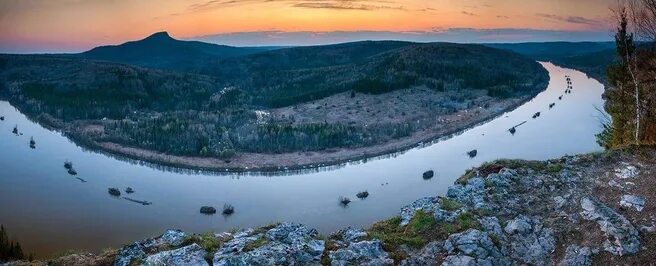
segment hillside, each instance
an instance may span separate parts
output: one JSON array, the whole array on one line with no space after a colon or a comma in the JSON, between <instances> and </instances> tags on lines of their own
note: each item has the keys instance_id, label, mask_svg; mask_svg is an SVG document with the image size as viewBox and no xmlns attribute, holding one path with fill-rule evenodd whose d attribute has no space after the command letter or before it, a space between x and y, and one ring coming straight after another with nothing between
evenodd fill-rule
<instances>
[{"instance_id":1,"label":"hillside","mask_svg":"<svg viewBox=\"0 0 656 266\"><path fill-rule=\"evenodd\" d=\"M528 43L506 44L484 44L487 46L512 51L539 60L550 61L562 66L579 70L602 82L606 81L606 70L609 65L617 59L616 51L614 42L548 42L546 43Z\"/></svg>"},{"instance_id":2,"label":"hillside","mask_svg":"<svg viewBox=\"0 0 656 266\"><path fill-rule=\"evenodd\" d=\"M208 75L215 76L249 92L254 98L254 103L269 107L279 107L322 98L337 93L351 90L369 93L382 93L414 86L424 86L437 91L460 89L480 89L487 90L489 95L506 97L534 88L539 84L545 82L545 72L537 63L516 54L478 45L442 43L419 44L403 42L383 41L379 42L360 42L325 46L292 48L265 52L249 56L218 61L205 68Z\"/></svg>"},{"instance_id":3,"label":"hillside","mask_svg":"<svg viewBox=\"0 0 656 266\"><path fill-rule=\"evenodd\" d=\"M108 62L67 57L0 55L1 95L33 118L64 131L71 137L88 146L138 158L161 162L162 154L187 156L183 158L170 157L164 163L214 167L218 165L233 168L263 154L283 154L301 151L329 152L337 155L331 158L338 161L373 153L380 154L405 148L480 122L517 105L545 88L548 81L547 71L535 61L514 53L482 46L443 43L421 44L402 42L359 42L335 45L280 49L242 56L209 60L194 73L187 71L158 70ZM281 157L281 161L271 165L283 165L299 160ZM169 38L160 33L146 43ZM191 163L196 158L210 158L201 164Z\"/></svg>"},{"instance_id":4,"label":"hillside","mask_svg":"<svg viewBox=\"0 0 656 266\"><path fill-rule=\"evenodd\" d=\"M207 60L218 59L247 55L267 50L272 48L250 48L234 47L207 43L196 41L183 41L174 39L166 32L159 32L141 40L128 42L123 44L97 47L75 56L80 58L122 63L145 67L182 70L192 69L204 64Z\"/></svg>"}]
</instances>

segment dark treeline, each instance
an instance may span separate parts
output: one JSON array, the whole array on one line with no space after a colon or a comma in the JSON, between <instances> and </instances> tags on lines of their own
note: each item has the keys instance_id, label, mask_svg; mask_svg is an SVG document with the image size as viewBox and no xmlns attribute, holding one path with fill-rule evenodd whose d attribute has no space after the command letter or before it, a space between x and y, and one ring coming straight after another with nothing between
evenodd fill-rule
<instances>
[{"instance_id":1,"label":"dark treeline","mask_svg":"<svg viewBox=\"0 0 656 266\"><path fill-rule=\"evenodd\" d=\"M19 243L14 241L10 240L6 231L3 225L0 225L0 263L5 262L16 260L22 260L26 258L21 247Z\"/></svg>"},{"instance_id":2,"label":"dark treeline","mask_svg":"<svg viewBox=\"0 0 656 266\"><path fill-rule=\"evenodd\" d=\"M656 40L656 1L646 0L636 1L620 2L615 12L617 19L617 30L615 35L617 56L619 60L608 68L607 75L609 86L606 91L605 96L607 100L605 108L611 116L612 121L605 125L605 129L598 137L600 143L609 148L631 145L656 144L656 79L656 50L654 44ZM637 46L638 41L643 43Z\"/></svg>"}]
</instances>

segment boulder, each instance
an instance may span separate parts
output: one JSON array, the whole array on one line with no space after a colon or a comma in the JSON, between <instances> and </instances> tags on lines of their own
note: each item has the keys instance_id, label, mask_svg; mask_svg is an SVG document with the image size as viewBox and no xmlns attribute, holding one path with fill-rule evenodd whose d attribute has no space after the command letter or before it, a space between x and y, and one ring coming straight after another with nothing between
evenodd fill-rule
<instances>
[{"instance_id":1,"label":"boulder","mask_svg":"<svg viewBox=\"0 0 656 266\"><path fill-rule=\"evenodd\" d=\"M200 213L205 214L214 214L216 213L216 209L214 207L208 206L202 206L200 209Z\"/></svg>"},{"instance_id":2,"label":"boulder","mask_svg":"<svg viewBox=\"0 0 656 266\"><path fill-rule=\"evenodd\" d=\"M434 176L434 172L433 170L429 170L425 172L422 175L423 179L430 179Z\"/></svg>"}]
</instances>

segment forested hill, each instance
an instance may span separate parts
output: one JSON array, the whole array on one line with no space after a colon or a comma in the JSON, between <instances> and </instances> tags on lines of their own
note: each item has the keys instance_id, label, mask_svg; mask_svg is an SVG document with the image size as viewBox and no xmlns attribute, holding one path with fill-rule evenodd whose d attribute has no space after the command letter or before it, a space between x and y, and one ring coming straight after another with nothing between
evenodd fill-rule
<instances>
[{"instance_id":1,"label":"forested hill","mask_svg":"<svg viewBox=\"0 0 656 266\"><path fill-rule=\"evenodd\" d=\"M543 43L527 43L505 44L484 44L490 47L512 51L539 60L549 61L562 66L577 69L585 73L602 82L606 80L606 70L609 65L618 59L614 42L545 42Z\"/></svg>"},{"instance_id":2,"label":"forested hill","mask_svg":"<svg viewBox=\"0 0 656 266\"><path fill-rule=\"evenodd\" d=\"M128 42L120 45L101 46L80 54L73 56L86 59L100 60L135 65L145 67L179 70L186 70L198 67L204 64L208 60L242 56L272 49L264 47L260 48L256 47L236 47L206 43L197 41L183 41L174 39L166 32L159 32L141 40Z\"/></svg>"},{"instance_id":3,"label":"forested hill","mask_svg":"<svg viewBox=\"0 0 656 266\"><path fill-rule=\"evenodd\" d=\"M436 126L439 118L463 111L474 116L480 112L491 114L508 107L510 103L528 98L545 88L548 81L548 72L536 61L512 52L476 45L441 43L422 44L403 42L381 41L280 49L239 56L206 59L192 71L163 70L68 56L0 55L0 95L32 117L56 122L79 140L109 142L176 155L229 157L240 152L274 153L372 146L411 135L415 132ZM385 115L372 113L372 104L390 106L377 112L390 111ZM322 106L315 106L319 100L323 101ZM405 89L405 93L393 93ZM362 99L369 99L366 105Z\"/></svg>"},{"instance_id":4,"label":"forested hill","mask_svg":"<svg viewBox=\"0 0 656 266\"><path fill-rule=\"evenodd\" d=\"M351 90L376 94L416 86L424 86L438 91L460 89L478 89L487 90L491 96L507 97L520 93L527 93L540 87L548 78L545 70L535 61L511 52L470 44L435 43L423 44L403 42L383 41L375 42L370 41L324 46L291 48L264 52L248 56L216 61L204 68L204 74L216 77L236 87L244 89L252 96L253 103L270 107L288 106L296 103L318 99L337 93Z\"/></svg>"}]
</instances>

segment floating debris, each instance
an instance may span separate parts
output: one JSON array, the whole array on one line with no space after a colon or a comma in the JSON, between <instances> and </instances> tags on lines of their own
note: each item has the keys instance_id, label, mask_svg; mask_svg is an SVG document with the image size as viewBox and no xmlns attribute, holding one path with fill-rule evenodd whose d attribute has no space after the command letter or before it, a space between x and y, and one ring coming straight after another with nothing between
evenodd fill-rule
<instances>
[{"instance_id":1,"label":"floating debris","mask_svg":"<svg viewBox=\"0 0 656 266\"><path fill-rule=\"evenodd\" d=\"M470 158L473 158L477 156L477 150L475 149L473 150L472 150L468 152L467 153Z\"/></svg>"},{"instance_id":2,"label":"floating debris","mask_svg":"<svg viewBox=\"0 0 656 266\"><path fill-rule=\"evenodd\" d=\"M121 195L121 193L119 189L117 188L108 188L108 193L113 196L117 197Z\"/></svg>"},{"instance_id":3,"label":"floating debris","mask_svg":"<svg viewBox=\"0 0 656 266\"><path fill-rule=\"evenodd\" d=\"M360 192L355 195L360 199L364 199L368 197L369 196L369 192L365 190L365 191Z\"/></svg>"},{"instance_id":4,"label":"floating debris","mask_svg":"<svg viewBox=\"0 0 656 266\"><path fill-rule=\"evenodd\" d=\"M434 176L434 172L433 170L429 170L425 172L424 172L422 176L423 176L423 179L428 180L426 179L430 179Z\"/></svg>"},{"instance_id":5,"label":"floating debris","mask_svg":"<svg viewBox=\"0 0 656 266\"><path fill-rule=\"evenodd\" d=\"M76 177L76 179L77 179L83 183L84 183L88 182L86 180L79 177Z\"/></svg>"},{"instance_id":6,"label":"floating debris","mask_svg":"<svg viewBox=\"0 0 656 266\"><path fill-rule=\"evenodd\" d=\"M208 206L202 206L200 209L200 213L205 214L211 215L216 213L216 209L214 207Z\"/></svg>"},{"instance_id":7,"label":"floating debris","mask_svg":"<svg viewBox=\"0 0 656 266\"><path fill-rule=\"evenodd\" d=\"M225 215L232 215L234 212L234 207L232 205L228 204L224 204L222 214Z\"/></svg>"},{"instance_id":8,"label":"floating debris","mask_svg":"<svg viewBox=\"0 0 656 266\"><path fill-rule=\"evenodd\" d=\"M18 133L17 125L13 128L12 133L18 135L19 131Z\"/></svg>"},{"instance_id":9,"label":"floating debris","mask_svg":"<svg viewBox=\"0 0 656 266\"><path fill-rule=\"evenodd\" d=\"M145 206L146 205L151 205L152 203L153 202L138 200L127 197L122 197L125 199L129 201L141 204Z\"/></svg>"},{"instance_id":10,"label":"floating debris","mask_svg":"<svg viewBox=\"0 0 656 266\"><path fill-rule=\"evenodd\" d=\"M345 207L346 206L352 201L347 197L340 196L339 199L340 204Z\"/></svg>"},{"instance_id":11,"label":"floating debris","mask_svg":"<svg viewBox=\"0 0 656 266\"><path fill-rule=\"evenodd\" d=\"M36 147L36 145L35 147L36 143L33 138L34 137L30 137L30 141L29 144L30 148L35 149Z\"/></svg>"},{"instance_id":12,"label":"floating debris","mask_svg":"<svg viewBox=\"0 0 656 266\"><path fill-rule=\"evenodd\" d=\"M69 161L65 161L64 166L66 169L72 169L73 163Z\"/></svg>"},{"instance_id":13,"label":"floating debris","mask_svg":"<svg viewBox=\"0 0 656 266\"><path fill-rule=\"evenodd\" d=\"M71 175L77 175L76 169L75 171L73 168L69 168L67 172Z\"/></svg>"},{"instance_id":14,"label":"floating debris","mask_svg":"<svg viewBox=\"0 0 656 266\"><path fill-rule=\"evenodd\" d=\"M125 191L125 192L129 194L134 193L134 192L133 188L129 187L127 187Z\"/></svg>"}]
</instances>

